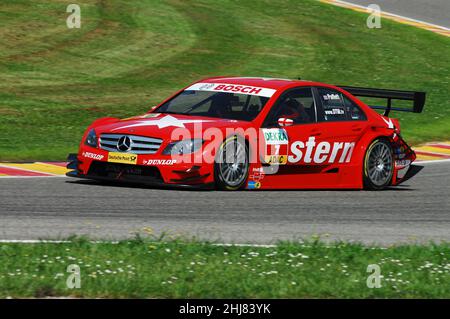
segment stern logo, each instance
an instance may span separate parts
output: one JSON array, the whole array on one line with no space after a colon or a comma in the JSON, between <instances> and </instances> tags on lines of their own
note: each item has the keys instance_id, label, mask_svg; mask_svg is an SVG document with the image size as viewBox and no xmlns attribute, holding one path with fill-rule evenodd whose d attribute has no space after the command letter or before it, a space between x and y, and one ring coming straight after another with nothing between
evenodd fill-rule
<instances>
[{"instance_id":1,"label":"stern logo","mask_svg":"<svg viewBox=\"0 0 450 319\"><path fill-rule=\"evenodd\" d=\"M325 162L330 163L334 163L337 158L339 163L350 162L353 151L355 146L355 142L335 142L331 145L329 142L325 141L320 142L317 144L314 137L309 137L308 141L305 143L301 141L297 141L291 144L291 153L293 154L288 157L289 163L299 163L302 159L304 163L310 163L321 164ZM341 153L340 158L338 155L339 151Z\"/></svg>"}]
</instances>

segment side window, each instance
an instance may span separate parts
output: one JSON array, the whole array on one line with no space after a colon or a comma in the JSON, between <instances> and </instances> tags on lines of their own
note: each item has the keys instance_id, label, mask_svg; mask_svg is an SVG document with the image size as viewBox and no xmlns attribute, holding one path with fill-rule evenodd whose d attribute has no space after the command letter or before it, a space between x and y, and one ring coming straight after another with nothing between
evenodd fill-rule
<instances>
[{"instance_id":1,"label":"side window","mask_svg":"<svg viewBox=\"0 0 450 319\"><path fill-rule=\"evenodd\" d=\"M314 99L311 88L302 88L300 89L295 89L281 96L281 97L274 106L265 122L269 126L278 126L280 119L284 119L290 121L292 125L299 124L315 123L315 106Z\"/></svg>"},{"instance_id":2,"label":"side window","mask_svg":"<svg viewBox=\"0 0 450 319\"><path fill-rule=\"evenodd\" d=\"M343 97L344 99L345 106L351 120L367 120L367 117L357 104L344 95Z\"/></svg>"},{"instance_id":3,"label":"side window","mask_svg":"<svg viewBox=\"0 0 450 319\"><path fill-rule=\"evenodd\" d=\"M340 92L330 89L326 88L318 88L318 92L322 105L323 113L323 117L324 121L330 121L328 122L337 121L346 121L349 119L348 116L344 101L343 96Z\"/></svg>"}]
</instances>

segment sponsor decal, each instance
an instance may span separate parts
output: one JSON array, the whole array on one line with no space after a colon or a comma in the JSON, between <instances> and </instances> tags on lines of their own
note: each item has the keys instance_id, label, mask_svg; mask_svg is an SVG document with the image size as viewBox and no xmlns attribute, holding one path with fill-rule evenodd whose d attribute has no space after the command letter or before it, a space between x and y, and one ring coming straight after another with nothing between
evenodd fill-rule
<instances>
[{"instance_id":1,"label":"sponsor decal","mask_svg":"<svg viewBox=\"0 0 450 319\"><path fill-rule=\"evenodd\" d=\"M335 142L331 144L330 142L324 141L317 143L316 144L315 137L310 137L306 143L302 141L296 141L292 143L290 148L292 155L289 155L288 159L289 163L297 163L301 161L305 163L312 163L317 164L338 162L339 163L350 162L353 151L355 146L355 142Z\"/></svg>"},{"instance_id":2,"label":"sponsor decal","mask_svg":"<svg viewBox=\"0 0 450 319\"><path fill-rule=\"evenodd\" d=\"M259 189L261 187L261 183L258 181L249 181L247 187L249 189Z\"/></svg>"},{"instance_id":3,"label":"sponsor decal","mask_svg":"<svg viewBox=\"0 0 450 319\"><path fill-rule=\"evenodd\" d=\"M395 163L396 167L399 168L405 167L410 165L412 161L408 160L402 159L404 160L396 160Z\"/></svg>"},{"instance_id":4,"label":"sponsor decal","mask_svg":"<svg viewBox=\"0 0 450 319\"><path fill-rule=\"evenodd\" d=\"M288 155L266 155L264 159L265 161L265 163L275 165L283 165L287 164Z\"/></svg>"},{"instance_id":5,"label":"sponsor decal","mask_svg":"<svg viewBox=\"0 0 450 319\"><path fill-rule=\"evenodd\" d=\"M162 165L160 166L168 165L172 165L176 163L178 161L174 159L151 159L149 160L143 160L143 164L146 165Z\"/></svg>"},{"instance_id":6,"label":"sponsor decal","mask_svg":"<svg viewBox=\"0 0 450 319\"><path fill-rule=\"evenodd\" d=\"M267 145L281 145L288 144L288 137L287 133L285 129L272 128L270 129L263 129L264 138Z\"/></svg>"},{"instance_id":7,"label":"sponsor decal","mask_svg":"<svg viewBox=\"0 0 450 319\"><path fill-rule=\"evenodd\" d=\"M108 153L108 162L119 163L132 164L136 164L138 156L135 154L131 154L115 152L112 152Z\"/></svg>"},{"instance_id":8,"label":"sponsor decal","mask_svg":"<svg viewBox=\"0 0 450 319\"><path fill-rule=\"evenodd\" d=\"M119 120L122 121L126 121L134 119L152 118L153 118L157 117L161 115L161 113L145 113L147 114L125 118ZM154 106L153 108L155 108Z\"/></svg>"},{"instance_id":9,"label":"sponsor decal","mask_svg":"<svg viewBox=\"0 0 450 319\"><path fill-rule=\"evenodd\" d=\"M102 160L104 157L104 155L92 153L90 152L82 152L82 156L88 158L96 160Z\"/></svg>"},{"instance_id":10,"label":"sponsor decal","mask_svg":"<svg viewBox=\"0 0 450 319\"><path fill-rule=\"evenodd\" d=\"M326 101L331 100L340 100L340 98L339 94L325 94L327 95L323 95L323 99Z\"/></svg>"},{"instance_id":11,"label":"sponsor decal","mask_svg":"<svg viewBox=\"0 0 450 319\"><path fill-rule=\"evenodd\" d=\"M142 118L153 118L157 117L161 115L161 113L149 113L148 114L144 114L144 115L140 117Z\"/></svg>"},{"instance_id":12,"label":"sponsor decal","mask_svg":"<svg viewBox=\"0 0 450 319\"><path fill-rule=\"evenodd\" d=\"M274 128L272 129L263 129L263 132L266 145L264 160L267 164L279 165L283 165L287 164L288 152L288 137L287 132L283 129Z\"/></svg>"},{"instance_id":13,"label":"sponsor decal","mask_svg":"<svg viewBox=\"0 0 450 319\"><path fill-rule=\"evenodd\" d=\"M261 181L265 176L264 170L263 167L258 167L260 168L253 168L251 175L248 177L252 180L257 181Z\"/></svg>"},{"instance_id":14,"label":"sponsor decal","mask_svg":"<svg viewBox=\"0 0 450 319\"><path fill-rule=\"evenodd\" d=\"M220 92L235 93L253 95L267 97L271 97L277 90L272 89L242 85L231 84L221 83L197 83L185 89L188 91L207 91Z\"/></svg>"},{"instance_id":15,"label":"sponsor decal","mask_svg":"<svg viewBox=\"0 0 450 319\"><path fill-rule=\"evenodd\" d=\"M334 108L330 110L325 110L325 114L330 115L341 115L345 114L344 110L336 108Z\"/></svg>"},{"instance_id":16,"label":"sponsor decal","mask_svg":"<svg viewBox=\"0 0 450 319\"><path fill-rule=\"evenodd\" d=\"M202 84L199 88L199 90L207 90L212 89L216 86L215 85L214 83L204 83L206 84Z\"/></svg>"}]
</instances>

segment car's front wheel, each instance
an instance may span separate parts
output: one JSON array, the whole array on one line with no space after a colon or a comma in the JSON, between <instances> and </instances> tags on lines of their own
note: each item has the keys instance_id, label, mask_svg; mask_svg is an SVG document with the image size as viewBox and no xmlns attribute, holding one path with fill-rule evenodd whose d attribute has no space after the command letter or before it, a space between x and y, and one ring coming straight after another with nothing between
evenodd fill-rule
<instances>
[{"instance_id":1,"label":"car's front wheel","mask_svg":"<svg viewBox=\"0 0 450 319\"><path fill-rule=\"evenodd\" d=\"M364 162L363 180L365 188L372 190L380 190L390 185L394 170L394 159L392 147L387 139L380 138L373 141L368 148L365 155Z\"/></svg>"},{"instance_id":2,"label":"car's front wheel","mask_svg":"<svg viewBox=\"0 0 450 319\"><path fill-rule=\"evenodd\" d=\"M243 188L248 177L249 165L248 147L244 141L235 136L224 141L219 148L215 163L214 170L216 187L221 190L237 190Z\"/></svg>"}]
</instances>

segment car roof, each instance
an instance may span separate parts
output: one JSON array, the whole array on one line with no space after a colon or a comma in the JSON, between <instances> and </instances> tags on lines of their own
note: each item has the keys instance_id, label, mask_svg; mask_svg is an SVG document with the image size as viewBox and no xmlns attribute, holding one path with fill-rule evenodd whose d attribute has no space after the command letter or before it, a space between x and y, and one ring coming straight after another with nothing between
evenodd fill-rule
<instances>
[{"instance_id":1,"label":"car roof","mask_svg":"<svg viewBox=\"0 0 450 319\"><path fill-rule=\"evenodd\" d=\"M199 81L196 83L219 83L239 85L244 85L251 86L268 88L277 90L286 87L294 85L301 86L330 86L323 83L303 80L299 80L276 78L254 77L211 77Z\"/></svg>"}]
</instances>

